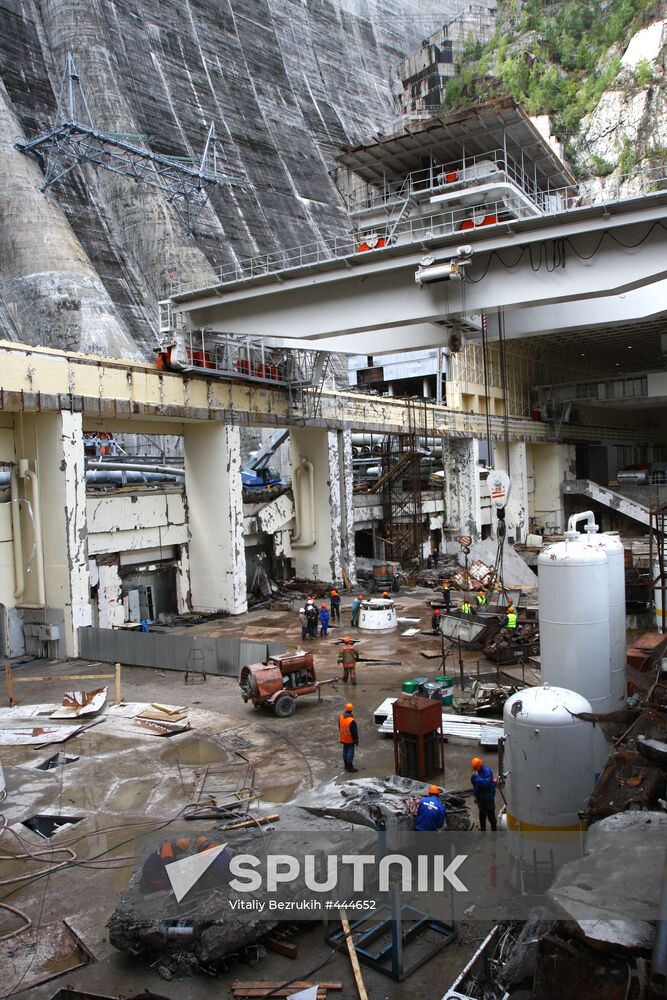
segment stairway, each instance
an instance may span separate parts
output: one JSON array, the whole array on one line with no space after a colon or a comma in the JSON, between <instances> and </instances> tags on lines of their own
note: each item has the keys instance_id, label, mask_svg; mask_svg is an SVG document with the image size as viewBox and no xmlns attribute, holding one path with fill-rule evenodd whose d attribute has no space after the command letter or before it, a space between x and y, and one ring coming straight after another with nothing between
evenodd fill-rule
<instances>
[{"instance_id":1,"label":"stairway","mask_svg":"<svg viewBox=\"0 0 667 1000\"><path fill-rule=\"evenodd\" d=\"M563 482L562 486L564 494L576 494L586 496L626 516L631 518L648 527L650 523L650 512L648 507L638 503L621 494L587 479L577 479Z\"/></svg>"}]
</instances>

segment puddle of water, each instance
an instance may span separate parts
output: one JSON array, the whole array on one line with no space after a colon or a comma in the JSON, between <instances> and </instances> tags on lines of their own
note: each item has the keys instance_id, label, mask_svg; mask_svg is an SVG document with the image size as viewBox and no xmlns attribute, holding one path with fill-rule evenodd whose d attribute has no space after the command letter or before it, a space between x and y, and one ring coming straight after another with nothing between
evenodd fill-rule
<instances>
[{"instance_id":1,"label":"puddle of water","mask_svg":"<svg viewBox=\"0 0 667 1000\"><path fill-rule=\"evenodd\" d=\"M87 959L83 952L77 948L74 952L66 956L53 958L46 961L42 964L41 969L45 972L49 972L53 977L78 968L83 964L87 964Z\"/></svg>"},{"instance_id":2,"label":"puddle of water","mask_svg":"<svg viewBox=\"0 0 667 1000\"><path fill-rule=\"evenodd\" d=\"M156 786L156 781L149 779L144 780L123 782L107 800L106 806L113 811L133 811L144 805Z\"/></svg>"},{"instance_id":3,"label":"puddle of water","mask_svg":"<svg viewBox=\"0 0 667 1000\"><path fill-rule=\"evenodd\" d=\"M266 786L259 793L261 798L266 801L279 803L290 801L296 791L297 785L295 784L286 785Z\"/></svg>"},{"instance_id":4,"label":"puddle of water","mask_svg":"<svg viewBox=\"0 0 667 1000\"><path fill-rule=\"evenodd\" d=\"M166 763L176 763L182 765L190 765L197 766L212 763L225 762L232 759L230 753L220 746L207 740L199 739L191 739L174 746L169 746L161 757Z\"/></svg>"}]
</instances>

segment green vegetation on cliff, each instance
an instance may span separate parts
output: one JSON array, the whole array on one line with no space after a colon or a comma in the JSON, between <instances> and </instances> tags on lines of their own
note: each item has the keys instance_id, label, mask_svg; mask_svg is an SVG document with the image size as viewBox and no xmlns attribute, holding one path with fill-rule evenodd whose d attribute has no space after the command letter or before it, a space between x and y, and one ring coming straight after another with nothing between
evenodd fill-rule
<instances>
[{"instance_id":1,"label":"green vegetation on cliff","mask_svg":"<svg viewBox=\"0 0 667 1000\"><path fill-rule=\"evenodd\" d=\"M466 45L461 62L461 75L448 83L443 104L446 109L460 108L492 94L514 97L531 114L550 113L555 133L565 142L577 132L582 117L594 108L604 91L610 89L621 68L620 55L634 33L654 19L657 5L656 0L554 0L499 0L496 34L486 46L472 39ZM650 66L639 64L635 81L639 87L650 81Z\"/></svg>"}]
</instances>

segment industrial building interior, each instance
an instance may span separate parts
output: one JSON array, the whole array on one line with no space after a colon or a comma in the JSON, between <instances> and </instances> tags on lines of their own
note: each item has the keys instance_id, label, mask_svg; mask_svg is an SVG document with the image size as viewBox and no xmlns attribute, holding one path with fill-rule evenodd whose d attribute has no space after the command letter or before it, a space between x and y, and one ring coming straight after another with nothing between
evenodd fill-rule
<instances>
[{"instance_id":1,"label":"industrial building interior","mask_svg":"<svg viewBox=\"0 0 667 1000\"><path fill-rule=\"evenodd\" d=\"M170 10L171 28L151 8L36 2L1 11L0 216L0 996L37 1000L237 998L481 1000L656 1000L667 996L667 282L667 167L642 186L606 189L576 176L547 119L500 95L447 113L442 98L470 43L494 37L496 4L466 6L384 0L352 8L275 3L260 24L257 3Z\"/></svg>"}]
</instances>

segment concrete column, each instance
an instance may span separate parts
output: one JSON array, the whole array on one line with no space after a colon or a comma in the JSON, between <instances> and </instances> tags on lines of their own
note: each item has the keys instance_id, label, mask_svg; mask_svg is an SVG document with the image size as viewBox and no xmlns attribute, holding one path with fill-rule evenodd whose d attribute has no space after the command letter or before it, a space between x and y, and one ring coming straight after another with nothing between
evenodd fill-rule
<instances>
[{"instance_id":1,"label":"concrete column","mask_svg":"<svg viewBox=\"0 0 667 1000\"><path fill-rule=\"evenodd\" d=\"M191 606L193 611L210 612L222 610L236 615L247 611L245 549L244 545L240 439L240 428L216 422L184 425L185 482L187 494Z\"/></svg>"},{"instance_id":2,"label":"concrete column","mask_svg":"<svg viewBox=\"0 0 667 1000\"><path fill-rule=\"evenodd\" d=\"M63 411L59 413L25 415L19 424L16 443L18 460L27 459L29 469L37 474L39 503L35 506L33 488L29 478L21 477L21 496L32 503L34 518L41 517L41 552L38 544L26 581L25 593L17 605L24 607L24 621L56 624L61 630L58 655L78 656L78 628L91 625L90 584L87 544L85 471L82 415ZM24 559L26 563L35 536L25 503L21 519ZM43 566L45 606L40 608L39 582L41 573L40 560Z\"/></svg>"},{"instance_id":3,"label":"concrete column","mask_svg":"<svg viewBox=\"0 0 667 1000\"><path fill-rule=\"evenodd\" d=\"M296 575L300 578L331 582L338 586L343 583L342 569L344 565L352 583L356 580L354 568L354 528L352 494L351 447L351 434L318 428L293 428L290 432L290 448L292 467L292 479L296 514L292 540L292 548Z\"/></svg>"},{"instance_id":4,"label":"concrete column","mask_svg":"<svg viewBox=\"0 0 667 1000\"><path fill-rule=\"evenodd\" d=\"M524 542L528 531L529 512L528 507L528 478L527 469L526 446L524 442L510 442L509 447L509 470L507 467L506 449L504 443L497 443L495 450L496 459L495 467L507 472L511 480L511 488L509 501L506 508L505 515L507 539L516 542Z\"/></svg>"},{"instance_id":5,"label":"concrete column","mask_svg":"<svg viewBox=\"0 0 667 1000\"><path fill-rule=\"evenodd\" d=\"M479 443L477 439L469 438L443 438L443 465L445 472L444 487L445 519L447 526L457 534L463 534L471 536L473 540L478 539L481 533L480 482L479 473Z\"/></svg>"},{"instance_id":6,"label":"concrete column","mask_svg":"<svg viewBox=\"0 0 667 1000\"><path fill-rule=\"evenodd\" d=\"M551 443L531 445L533 465L534 485L533 509L531 513L537 528L545 527L547 535L553 527L563 532L565 526L565 517L561 485L564 480L574 478L574 446Z\"/></svg>"}]
</instances>

